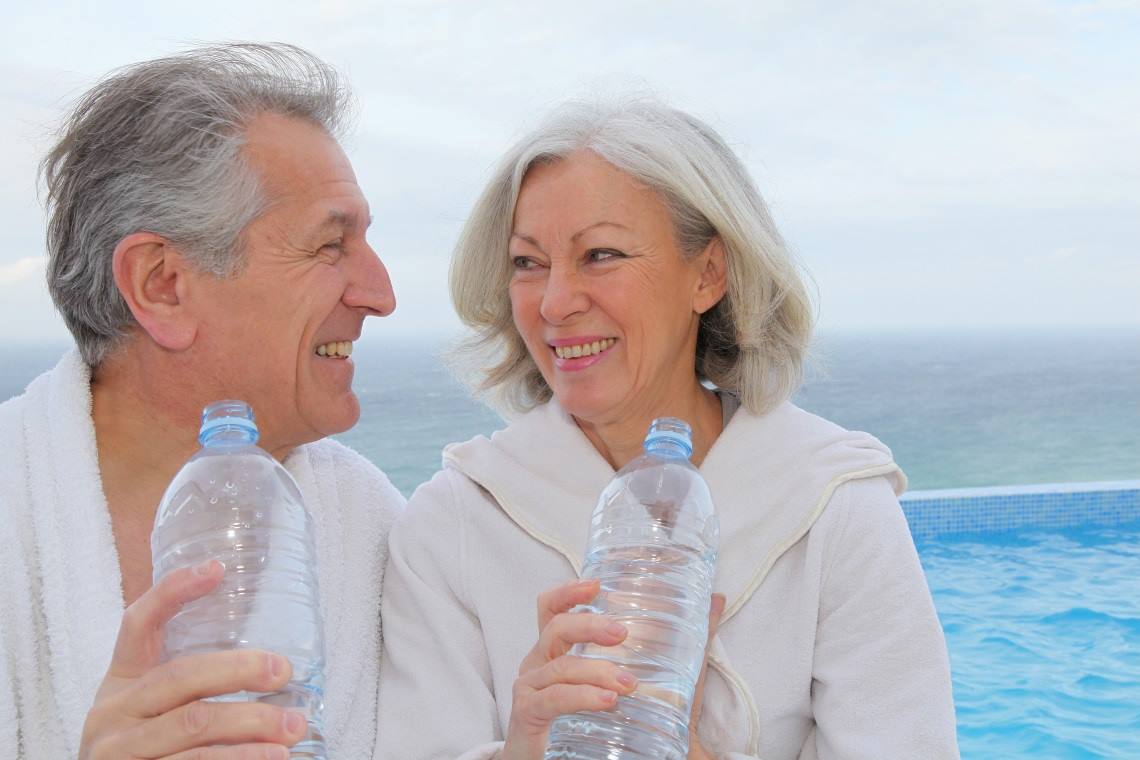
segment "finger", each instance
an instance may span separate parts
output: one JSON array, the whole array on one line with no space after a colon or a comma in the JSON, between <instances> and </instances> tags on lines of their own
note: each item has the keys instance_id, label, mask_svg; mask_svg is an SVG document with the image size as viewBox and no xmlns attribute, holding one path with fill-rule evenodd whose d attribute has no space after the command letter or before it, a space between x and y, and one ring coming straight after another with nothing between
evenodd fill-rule
<instances>
[{"instance_id":1,"label":"finger","mask_svg":"<svg viewBox=\"0 0 1140 760\"><path fill-rule=\"evenodd\" d=\"M600 581L589 579L570 582L546 591L539 595L537 608L538 620L538 631L542 631L553 617L561 613L567 612L575 606L588 602L596 596L600 587Z\"/></svg>"},{"instance_id":2,"label":"finger","mask_svg":"<svg viewBox=\"0 0 1140 760\"><path fill-rule=\"evenodd\" d=\"M708 641L710 645L715 636L726 605L726 598L724 594L714 593L711 600L709 618L709 632Z\"/></svg>"},{"instance_id":3,"label":"finger","mask_svg":"<svg viewBox=\"0 0 1140 760\"><path fill-rule=\"evenodd\" d=\"M708 651L719 627L720 620L724 610L726 599L723 594L716 593L712 595L709 616L709 632L706 647L706 654L695 689L690 719L690 736L696 736L696 728L700 718L703 704L704 689L708 667Z\"/></svg>"},{"instance_id":4,"label":"finger","mask_svg":"<svg viewBox=\"0 0 1140 760\"><path fill-rule=\"evenodd\" d=\"M307 729L305 717L300 713L257 702L229 702L195 701L135 725L124 734L122 745L134 757L163 757L195 748L221 744L266 743L291 746L301 739Z\"/></svg>"},{"instance_id":5,"label":"finger","mask_svg":"<svg viewBox=\"0 0 1140 760\"><path fill-rule=\"evenodd\" d=\"M525 674L518 679L518 685L538 691L559 683L576 684L588 684L623 694L632 693L636 688L638 680L632 673L611 662L604 660L571 656L563 656Z\"/></svg>"},{"instance_id":6,"label":"finger","mask_svg":"<svg viewBox=\"0 0 1140 760\"><path fill-rule=\"evenodd\" d=\"M127 608L123 616L114 651L107 675L116 678L137 678L159 662L161 657L163 627L185 604L208 593L218 586L224 574L224 567L219 561L212 560L196 566L172 571L144 593Z\"/></svg>"},{"instance_id":7,"label":"finger","mask_svg":"<svg viewBox=\"0 0 1140 760\"><path fill-rule=\"evenodd\" d=\"M235 746L219 746L208 748L196 748L170 756L163 760L289 760L289 750L286 746L277 744L255 743Z\"/></svg>"},{"instance_id":8,"label":"finger","mask_svg":"<svg viewBox=\"0 0 1140 760\"><path fill-rule=\"evenodd\" d=\"M529 727L545 728L552 720L562 715L583 711L608 710L616 704L618 696L616 692L591 685L563 684L557 684L538 691L526 689L518 691L514 697L513 704L512 721L520 720Z\"/></svg>"},{"instance_id":9,"label":"finger","mask_svg":"<svg viewBox=\"0 0 1140 760\"><path fill-rule=\"evenodd\" d=\"M538 648L548 662L565 654L573 645L581 643L591 643L603 646L613 646L624 640L628 634L626 626L606 616L592 613L564 613L554 617L541 633L538 644Z\"/></svg>"},{"instance_id":10,"label":"finger","mask_svg":"<svg viewBox=\"0 0 1140 760\"><path fill-rule=\"evenodd\" d=\"M539 640L520 666L520 674L541 666L550 661L567 653L575 643L593 643L602 646L613 646L622 642L628 634L628 630L621 624L602 615L587 613L563 613L553 617L540 633Z\"/></svg>"},{"instance_id":11,"label":"finger","mask_svg":"<svg viewBox=\"0 0 1140 760\"><path fill-rule=\"evenodd\" d=\"M290 662L286 657L261 650L249 649L238 649L225 651L196 654L177 658L153 668L131 684L123 695L122 710L138 718L148 718L162 714L198 699L245 691L260 693L277 691L288 683L292 670Z\"/></svg>"}]
</instances>

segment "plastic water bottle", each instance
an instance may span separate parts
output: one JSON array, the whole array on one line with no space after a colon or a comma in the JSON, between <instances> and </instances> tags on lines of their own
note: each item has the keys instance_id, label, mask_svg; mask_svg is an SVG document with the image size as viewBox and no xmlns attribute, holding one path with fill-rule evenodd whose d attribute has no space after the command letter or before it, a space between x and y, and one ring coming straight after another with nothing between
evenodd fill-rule
<instances>
[{"instance_id":1,"label":"plastic water bottle","mask_svg":"<svg viewBox=\"0 0 1140 760\"><path fill-rule=\"evenodd\" d=\"M199 437L202 446L172 479L159 507L151 540L154 581L174 570L216 558L226 567L223 581L217 590L184 606L166 626L164 657L242 648L266 649L287 657L292 665L292 680L282 691L268 694L241 692L217 698L222 701L262 701L305 714L308 722L307 734L292 750L291 758L326 760L322 715L324 649L315 566L316 555L310 518L295 480L275 459L256 445L259 435L250 406L240 401L216 401L204 409Z\"/></svg>"},{"instance_id":2,"label":"plastic water bottle","mask_svg":"<svg viewBox=\"0 0 1140 760\"><path fill-rule=\"evenodd\" d=\"M576 645L570 654L614 661L640 679L635 693L620 697L612 710L564 715L552 722L546 760L685 760L689 749L688 726L695 686L703 664L719 531L707 483L688 459L692 451L690 426L677 418L659 418L653 422L644 443L644 453L621 469L604 490L593 513L582 578L599 579L600 593L591 603L576 610L604 614L628 628L628 637L618 646Z\"/></svg>"}]
</instances>

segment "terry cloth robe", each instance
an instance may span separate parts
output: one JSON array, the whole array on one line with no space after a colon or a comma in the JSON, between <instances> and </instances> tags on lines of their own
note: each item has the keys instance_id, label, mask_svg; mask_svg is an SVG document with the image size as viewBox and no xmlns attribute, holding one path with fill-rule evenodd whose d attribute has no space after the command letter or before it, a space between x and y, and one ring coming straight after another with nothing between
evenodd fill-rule
<instances>
[{"instance_id":1,"label":"terry cloth robe","mask_svg":"<svg viewBox=\"0 0 1140 760\"><path fill-rule=\"evenodd\" d=\"M24 394L0 406L0 584L0 755L31 760L60 759L77 756L83 723L110 660L124 608L119 562L98 466L88 367L73 350L52 370L33 381ZM284 464L297 481L313 519L326 650L325 730L331 757L352 759L369 757L375 741L380 643L379 604L387 532L405 501L384 475L361 456L334 441L324 440L295 449Z\"/></svg>"},{"instance_id":2,"label":"terry cloth robe","mask_svg":"<svg viewBox=\"0 0 1140 760\"><path fill-rule=\"evenodd\" d=\"M720 760L945 760L958 757L946 643L897 497L906 481L887 448L868 434L849 432L786 403L762 417L738 409L699 468L710 487L722 531L714 589L727 597L726 608L712 646L699 734L703 746ZM541 591L575 579L581 571L590 517L598 495L615 473L557 403L550 402L518 418L502 432L445 448L443 470L416 491L390 536L383 614L385 634L381 684L379 758L395 760L496 759L509 724L512 690L520 662L536 641L536 598Z\"/></svg>"}]
</instances>

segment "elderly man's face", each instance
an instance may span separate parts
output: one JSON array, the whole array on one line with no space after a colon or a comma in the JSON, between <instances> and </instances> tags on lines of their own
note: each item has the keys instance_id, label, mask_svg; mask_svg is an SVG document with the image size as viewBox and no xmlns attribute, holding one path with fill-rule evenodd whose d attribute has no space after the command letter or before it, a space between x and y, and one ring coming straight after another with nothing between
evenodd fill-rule
<instances>
[{"instance_id":1,"label":"elderly man's face","mask_svg":"<svg viewBox=\"0 0 1140 760\"><path fill-rule=\"evenodd\" d=\"M198 338L205 359L225 393L252 403L267 449L296 445L351 428L359 418L359 403L351 388L354 366L346 355L360 334L365 316L390 314L396 303L387 271L365 238L370 212L348 160L334 139L321 129L305 121L269 114L253 119L247 131L246 157L259 176L270 207L243 231L246 268L235 277L204 282L206 308Z\"/></svg>"}]
</instances>

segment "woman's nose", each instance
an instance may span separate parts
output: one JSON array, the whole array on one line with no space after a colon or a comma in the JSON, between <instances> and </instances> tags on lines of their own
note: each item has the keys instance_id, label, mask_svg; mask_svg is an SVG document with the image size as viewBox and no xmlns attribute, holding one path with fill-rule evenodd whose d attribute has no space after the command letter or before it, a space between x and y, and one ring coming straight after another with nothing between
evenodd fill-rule
<instances>
[{"instance_id":1,"label":"woman's nose","mask_svg":"<svg viewBox=\"0 0 1140 760\"><path fill-rule=\"evenodd\" d=\"M551 268L546 284L540 308L543 317L548 323L557 324L564 322L572 317L589 309L590 300L583 286L580 275L571 269L556 266Z\"/></svg>"}]
</instances>

